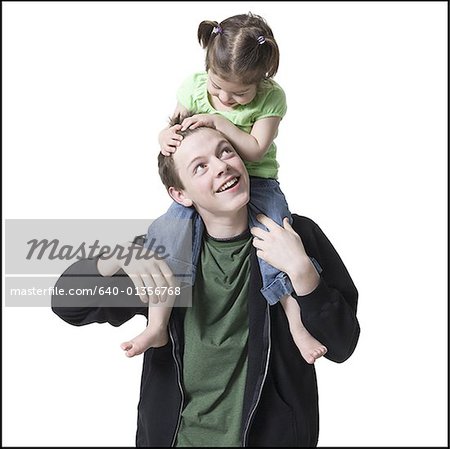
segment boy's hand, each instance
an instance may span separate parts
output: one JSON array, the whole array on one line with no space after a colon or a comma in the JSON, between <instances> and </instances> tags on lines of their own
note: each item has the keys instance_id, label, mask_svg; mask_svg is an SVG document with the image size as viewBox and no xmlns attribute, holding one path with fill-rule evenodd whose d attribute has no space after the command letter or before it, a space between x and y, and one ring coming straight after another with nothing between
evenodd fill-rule
<instances>
[{"instance_id":1,"label":"boy's hand","mask_svg":"<svg viewBox=\"0 0 450 449\"><path fill-rule=\"evenodd\" d=\"M134 243L128 242L120 245L124 250L120 257L115 252L111 255L105 254L98 259L97 266L99 273L103 276L112 276L121 268L130 278L139 294L141 301L145 303L164 303L173 298L172 293L173 289L177 286L176 279L171 270L164 260L154 257L153 253L148 249Z\"/></svg>"},{"instance_id":2,"label":"boy's hand","mask_svg":"<svg viewBox=\"0 0 450 449\"><path fill-rule=\"evenodd\" d=\"M183 127L178 124L168 128L167 128L160 132L159 137L159 141L161 152L164 156L169 156L174 153L179 145L180 145L183 138L184 137L177 133Z\"/></svg>"},{"instance_id":3,"label":"boy's hand","mask_svg":"<svg viewBox=\"0 0 450 449\"><path fill-rule=\"evenodd\" d=\"M257 227L251 228L251 232L254 237L253 244L257 249L257 256L264 260L274 267L290 276L303 271L311 265L300 237L292 228L287 218L283 219L283 227L279 225L267 216L263 215L258 215L256 219L269 229L269 232Z\"/></svg>"},{"instance_id":4,"label":"boy's hand","mask_svg":"<svg viewBox=\"0 0 450 449\"><path fill-rule=\"evenodd\" d=\"M189 128L193 129L204 126L212 128L216 128L218 116L217 114L197 114L183 120L182 125L181 131L184 131Z\"/></svg>"},{"instance_id":5,"label":"boy's hand","mask_svg":"<svg viewBox=\"0 0 450 449\"><path fill-rule=\"evenodd\" d=\"M316 289L320 281L320 276L306 253L302 240L289 223L287 217L283 221L283 226L279 226L276 222L264 215L260 215L255 218L270 230L266 231L256 227L251 228L251 232L255 237L252 244L257 248L257 256L264 260L271 265L288 275L292 283L295 293L300 296L307 295Z\"/></svg>"}]
</instances>

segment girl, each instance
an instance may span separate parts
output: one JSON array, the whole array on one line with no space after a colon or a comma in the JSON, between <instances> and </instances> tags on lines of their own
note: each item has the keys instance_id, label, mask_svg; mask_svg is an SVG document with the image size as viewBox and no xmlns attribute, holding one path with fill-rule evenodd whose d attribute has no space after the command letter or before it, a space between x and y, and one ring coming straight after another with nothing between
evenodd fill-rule
<instances>
[{"instance_id":1,"label":"girl","mask_svg":"<svg viewBox=\"0 0 450 449\"><path fill-rule=\"evenodd\" d=\"M245 162L251 181L249 212L251 226L264 227L255 219L258 214L265 214L281 225L285 216L292 222L286 201L277 181L278 165L276 158L276 147L273 141L277 134L279 124L287 109L284 91L272 78L277 72L279 61L279 50L272 31L263 18L250 14L232 16L220 23L209 21L201 22L198 29L198 41L206 51L206 71L192 75L182 84L177 94L178 103L174 115L192 113L196 114L184 120L182 124L169 127L160 132L159 141L162 154L168 157L175 152L182 139L178 131L201 126L213 127L224 134ZM188 284L192 285L200 252L203 228L201 220L194 209L174 203L165 215L151 224L147 237L147 241L157 238L158 244L163 244L171 257L166 260L173 272L179 275L190 273ZM262 294L271 305L281 302L287 316L293 338L306 362L311 363L326 353L326 348L310 334L302 324L292 297L293 288L287 275L277 270L262 259L258 259L263 282ZM151 311L151 320L143 333L131 340L120 345L129 357L140 354L150 347L162 346L168 342L167 326L171 311L171 307L154 307ZM174 234L167 231L173 222L182 223L184 219L192 222L192 230L180 225L176 233L177 241L181 241L180 236L192 237L192 260L183 260L179 246L173 242Z\"/></svg>"}]
</instances>

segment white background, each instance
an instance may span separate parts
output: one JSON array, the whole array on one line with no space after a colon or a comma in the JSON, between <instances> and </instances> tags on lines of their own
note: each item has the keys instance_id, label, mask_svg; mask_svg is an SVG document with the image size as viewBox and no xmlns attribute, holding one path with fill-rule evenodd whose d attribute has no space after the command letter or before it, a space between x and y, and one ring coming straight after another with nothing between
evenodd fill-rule
<instances>
[{"instance_id":1,"label":"white background","mask_svg":"<svg viewBox=\"0 0 450 449\"><path fill-rule=\"evenodd\" d=\"M188 74L203 69L204 53L196 41L197 26L203 19L222 20L229 16L250 11L267 18L281 49L280 69L275 79L285 88L289 107L277 138L281 185L292 211L313 218L336 246L361 294L358 313L362 331L357 350L347 362L338 365L324 359L317 361L321 425L319 446L444 446L447 440L447 2L62 2L3 2L3 140L4 218L156 218L171 204L156 173L157 135L176 105L175 90ZM7 446L133 446L134 442L142 358L127 359L119 348L119 343L139 333L145 325L144 317L135 318L118 329L105 324L75 328L58 319L48 308L5 308L3 312L3 444Z\"/></svg>"}]
</instances>

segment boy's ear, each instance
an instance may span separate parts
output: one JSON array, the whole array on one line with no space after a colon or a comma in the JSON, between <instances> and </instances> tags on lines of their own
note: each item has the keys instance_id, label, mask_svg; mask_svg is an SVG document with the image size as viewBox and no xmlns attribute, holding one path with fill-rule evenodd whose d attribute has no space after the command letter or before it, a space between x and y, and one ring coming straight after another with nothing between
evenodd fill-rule
<instances>
[{"instance_id":1,"label":"boy's ear","mask_svg":"<svg viewBox=\"0 0 450 449\"><path fill-rule=\"evenodd\" d=\"M182 205L187 207L191 207L193 204L192 200L187 197L183 190L179 190L174 188L175 187L170 187L168 190L169 195L171 196L173 200Z\"/></svg>"}]
</instances>

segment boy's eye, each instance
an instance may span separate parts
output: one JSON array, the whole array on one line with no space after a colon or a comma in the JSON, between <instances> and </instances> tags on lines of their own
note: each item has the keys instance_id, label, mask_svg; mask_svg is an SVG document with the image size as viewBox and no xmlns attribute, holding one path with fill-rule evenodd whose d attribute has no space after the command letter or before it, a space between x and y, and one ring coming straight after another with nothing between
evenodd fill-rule
<instances>
[{"instance_id":1,"label":"boy's eye","mask_svg":"<svg viewBox=\"0 0 450 449\"><path fill-rule=\"evenodd\" d=\"M198 164L194 169L194 173L196 174L200 172L204 169L206 168L206 164L202 163L200 164Z\"/></svg>"},{"instance_id":2,"label":"boy's eye","mask_svg":"<svg viewBox=\"0 0 450 449\"><path fill-rule=\"evenodd\" d=\"M226 156L230 154L233 154L233 150L232 150L229 148L224 148L221 152L222 157L224 155Z\"/></svg>"}]
</instances>

